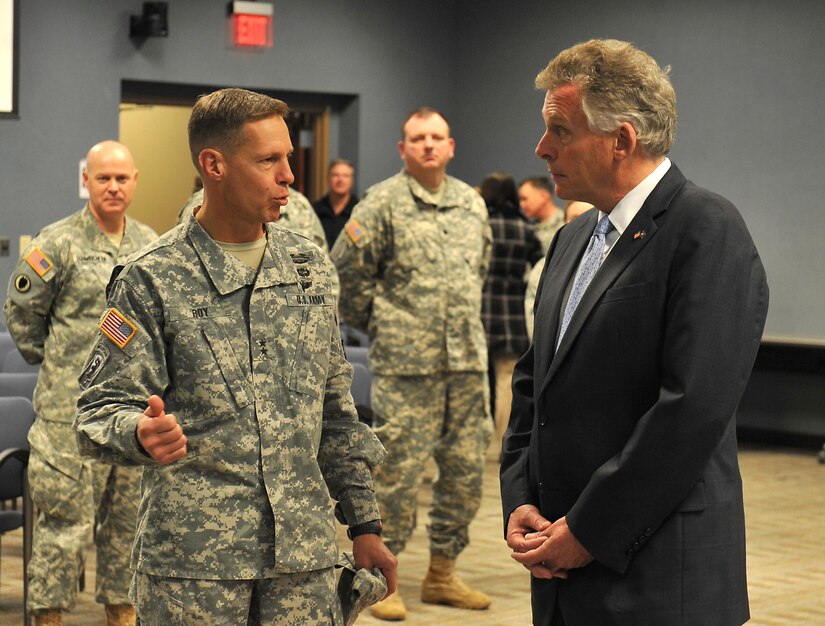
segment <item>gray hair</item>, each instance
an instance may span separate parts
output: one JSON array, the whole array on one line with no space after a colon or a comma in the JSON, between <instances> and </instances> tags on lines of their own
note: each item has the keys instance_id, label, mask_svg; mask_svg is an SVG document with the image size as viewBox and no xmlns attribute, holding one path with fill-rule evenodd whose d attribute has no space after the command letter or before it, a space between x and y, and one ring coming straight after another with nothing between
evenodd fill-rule
<instances>
[{"instance_id":1,"label":"gray hair","mask_svg":"<svg viewBox=\"0 0 825 626\"><path fill-rule=\"evenodd\" d=\"M274 116L286 117L289 112L288 106L282 101L269 96L239 88L227 88L200 96L194 107L188 124L189 144L191 156L194 164L198 168L198 158L202 150L209 147L230 151L236 148L244 139L243 128L245 124Z\"/></svg>"},{"instance_id":2,"label":"gray hair","mask_svg":"<svg viewBox=\"0 0 825 626\"><path fill-rule=\"evenodd\" d=\"M668 77L670 67L661 68L651 56L627 42L616 40L589 40L567 49L558 54L536 78L536 88L543 90L552 90L564 84L573 84L580 91L582 108L590 129L595 132L611 132L627 121L636 129L638 143L643 146L650 156L661 156L667 154L675 138L676 122L676 98L674 89Z\"/></svg>"}]
</instances>

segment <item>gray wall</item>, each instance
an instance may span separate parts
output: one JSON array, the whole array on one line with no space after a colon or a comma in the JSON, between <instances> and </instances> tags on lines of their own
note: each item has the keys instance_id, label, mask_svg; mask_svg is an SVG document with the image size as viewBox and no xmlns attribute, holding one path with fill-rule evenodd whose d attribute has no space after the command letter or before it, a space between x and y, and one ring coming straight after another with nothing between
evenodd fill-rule
<instances>
[{"instance_id":1,"label":"gray wall","mask_svg":"<svg viewBox=\"0 0 825 626\"><path fill-rule=\"evenodd\" d=\"M347 117L358 117L357 133L340 121L339 150L356 156L361 189L399 169L395 148L400 120L409 109L424 103L443 108L452 123L458 151L451 173L477 184L491 170L506 170L518 178L545 171L532 152L542 130L539 112L543 96L532 88L532 80L550 57L571 43L593 36L631 39L664 64L670 64L679 102L679 127L672 157L688 178L730 198L742 211L764 259L773 293L767 333L825 339L825 244L825 178L817 149L825 144L825 128L818 115L825 97L824 42L825 6L815 0L790 0L780 6L770 0L647 0L473 1L415 0L279 0L275 5L275 49L261 52L239 52L226 45L225 1L173 0L169 3L170 36L135 47L126 35L129 14L141 10L138 0L110 0L93 4L76 0L21 0L20 120L0 120L0 234L13 236L12 254L17 254L16 235L32 232L77 207L77 161L98 138L117 135L120 80L127 79L359 94ZM5 286L14 263L0 258L0 283Z\"/></svg>"},{"instance_id":2,"label":"gray wall","mask_svg":"<svg viewBox=\"0 0 825 626\"><path fill-rule=\"evenodd\" d=\"M532 88L535 76L559 50L587 38L608 37L630 40L653 55L661 64L670 64L678 101L679 123L672 158L688 178L731 199L741 211L759 248L768 276L772 295L766 333L825 339L825 170L820 152L825 144L822 110L825 105L825 4L814 0L793 0L780 4L770 0L566 0L513 3L514 10L503 10L504 4L491 0L473 1L472 10L462 17L458 66L460 98L455 126L462 139L453 172L475 182L491 170L501 169L520 177L547 172L532 152L543 129L540 116L543 95Z\"/></svg>"},{"instance_id":3,"label":"gray wall","mask_svg":"<svg viewBox=\"0 0 825 626\"><path fill-rule=\"evenodd\" d=\"M170 0L168 38L147 39L139 48L128 38L129 14L140 14L142 1L20 0L19 119L0 119L0 234L12 237L12 257L0 258L0 283L4 292L19 252L17 239L79 208L77 164L91 145L103 138L117 138L121 79L312 92L358 94L358 102L343 115L341 123L359 115L355 148L350 127L340 129L339 147L343 156L357 155L360 187L396 173L402 166L395 147L401 119L411 109L424 103L443 108L448 114L454 109L456 6L452 0L420 0L404 2L377 0L279 0L275 5L275 46L268 50L236 50L228 44L226 0Z\"/></svg>"}]
</instances>

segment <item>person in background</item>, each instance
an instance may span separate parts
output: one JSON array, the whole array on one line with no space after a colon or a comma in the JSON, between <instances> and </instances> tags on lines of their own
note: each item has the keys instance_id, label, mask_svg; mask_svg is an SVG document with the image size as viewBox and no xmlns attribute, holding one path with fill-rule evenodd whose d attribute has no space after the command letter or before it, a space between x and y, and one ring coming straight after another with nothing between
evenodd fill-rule
<instances>
[{"instance_id":1,"label":"person in background","mask_svg":"<svg viewBox=\"0 0 825 626\"><path fill-rule=\"evenodd\" d=\"M133 559L136 570L131 591L141 624L205 624L330 625L343 622L335 591L336 529L329 498L335 499L338 520L347 524L357 568L382 568L390 591L394 590L396 561L381 541L381 523L371 476L386 454L369 427L359 423L349 388L353 371L344 358L332 289L333 267L320 247L276 223L290 196L292 145L284 118L289 110L284 102L242 89L223 89L198 98L189 121L190 152L204 182L204 201L196 213L115 271L101 329L82 373L75 426L80 450L85 455L119 464L144 467L142 496Z\"/></svg>"},{"instance_id":2,"label":"person in background","mask_svg":"<svg viewBox=\"0 0 825 626\"><path fill-rule=\"evenodd\" d=\"M514 558L531 573L533 624L544 626L571 624L692 624L734 626L749 620L743 495L737 456L735 412L753 366L767 315L768 289L763 265L742 217L729 201L688 181L667 156L676 132L676 98L666 68L628 42L592 39L560 52L536 78L536 87L546 92L542 114L546 127L535 153L548 164L559 198L586 201L595 207L560 230L550 248L536 299L535 334L529 351L518 362L513 379L513 411L504 441L500 478L506 540Z\"/></svg>"},{"instance_id":3,"label":"person in background","mask_svg":"<svg viewBox=\"0 0 825 626\"><path fill-rule=\"evenodd\" d=\"M538 286L544 266L545 261L542 257L531 270L529 274L525 291L524 305L526 326L529 339L532 339L533 333L533 309ZM568 224L580 215L593 207L593 205L585 202L570 200L565 202L564 213L564 223Z\"/></svg>"},{"instance_id":4,"label":"person in background","mask_svg":"<svg viewBox=\"0 0 825 626\"><path fill-rule=\"evenodd\" d=\"M563 212L555 203L553 197L553 184L547 176L537 176L523 180L519 186L519 204L523 215L533 222L536 235L541 242L545 254L555 234L564 225Z\"/></svg>"},{"instance_id":5,"label":"person in background","mask_svg":"<svg viewBox=\"0 0 825 626\"><path fill-rule=\"evenodd\" d=\"M563 213L564 217L564 222L566 225L593 207L590 203L572 200L568 200L565 204Z\"/></svg>"},{"instance_id":6,"label":"person in background","mask_svg":"<svg viewBox=\"0 0 825 626\"><path fill-rule=\"evenodd\" d=\"M490 365L494 373L492 390L495 431L492 445L494 456L498 458L502 437L510 415L512 374L516 361L529 347L525 321L524 297L528 270L543 257L543 246L519 211L515 182L508 174L494 172L485 177L481 185L481 195L487 205L493 242L490 266L483 290L482 319L485 329Z\"/></svg>"},{"instance_id":7,"label":"person in background","mask_svg":"<svg viewBox=\"0 0 825 626\"><path fill-rule=\"evenodd\" d=\"M421 597L424 602L446 604L467 609L487 609L491 598L467 586L456 573L455 560L469 542L469 526L480 505L485 451L491 435L486 343L480 315L483 283L487 272L491 243L487 212L482 199L470 186L445 174L455 146L447 120L433 108L420 108L411 113L404 122L398 149L405 168L398 174L369 188L335 243L331 255L341 277L341 321L369 333L369 362L373 377L371 391L375 430L388 452L388 459L376 478L376 489L382 513L387 545L396 555L403 550L414 529L418 494L426 461L433 457L439 469L430 510L430 566L422 585ZM406 608L398 592L371 608L379 619L400 620L406 616Z\"/></svg>"},{"instance_id":8,"label":"person in background","mask_svg":"<svg viewBox=\"0 0 825 626\"><path fill-rule=\"evenodd\" d=\"M323 228L329 248L331 249L340 232L350 217L353 209L359 200L353 191L354 179L354 165L346 159L335 159L330 164L328 170L328 184L329 190L327 194L312 204Z\"/></svg>"},{"instance_id":9,"label":"person in background","mask_svg":"<svg viewBox=\"0 0 825 626\"><path fill-rule=\"evenodd\" d=\"M82 177L90 199L80 211L43 228L23 252L9 284L5 313L8 329L27 363L41 363L33 401L37 417L28 435L31 446L28 473L32 498L37 508L29 570L28 606L38 626L61 625L63 612L74 608L78 586L78 574L84 569L86 544L96 522L95 544L96 552L95 600L104 604L108 626L135 624L135 614L128 597L130 576L129 553L134 536L140 483L140 468L122 468L80 457L72 427L80 387L76 381L98 330L99 316L105 302L105 287L115 265L153 240L157 234L147 226L126 216L139 176L129 149L116 141L103 141L89 149Z\"/></svg>"}]
</instances>

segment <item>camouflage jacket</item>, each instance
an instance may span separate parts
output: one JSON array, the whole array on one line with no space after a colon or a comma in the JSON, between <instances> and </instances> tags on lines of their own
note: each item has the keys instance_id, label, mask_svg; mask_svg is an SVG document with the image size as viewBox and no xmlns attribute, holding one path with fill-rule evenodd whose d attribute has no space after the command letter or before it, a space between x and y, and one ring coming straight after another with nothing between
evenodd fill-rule
<instances>
[{"instance_id":1,"label":"camouflage jacket","mask_svg":"<svg viewBox=\"0 0 825 626\"><path fill-rule=\"evenodd\" d=\"M303 194L290 187L290 197L287 206L281 208L278 224L304 236L320 247L325 253L329 252L325 234L323 227L309 200ZM201 189L193 194L181 208L178 215L177 222L179 224L192 213L193 209L201 205L203 201L203 190ZM332 277L332 292L337 300L339 296L339 283L337 273L333 272Z\"/></svg>"},{"instance_id":2,"label":"camouflage jacket","mask_svg":"<svg viewBox=\"0 0 825 626\"><path fill-rule=\"evenodd\" d=\"M105 288L115 264L157 238L156 233L146 225L127 217L124 234L119 250L101 230L87 205L73 214L43 228L23 252L9 284L5 312L8 328L24 358L30 363L42 363L34 398L38 420L73 422L79 390L77 379L89 350L95 339L100 311L105 304ZM33 445L43 452L53 464L73 476L79 473L80 461L63 461L47 453L49 449L57 449L61 443L67 443L65 454L77 456L75 441L50 443L47 433L37 437L41 430L40 423L30 437Z\"/></svg>"},{"instance_id":3,"label":"camouflage jacket","mask_svg":"<svg viewBox=\"0 0 825 626\"><path fill-rule=\"evenodd\" d=\"M564 224L564 218L563 211L557 210L551 218L547 220L534 223L533 227L536 236L542 244L543 251L546 254L556 233Z\"/></svg>"},{"instance_id":4,"label":"camouflage jacket","mask_svg":"<svg viewBox=\"0 0 825 626\"><path fill-rule=\"evenodd\" d=\"M344 357L331 290L332 266L320 249L303 237L272 223L266 226L268 244L258 272L223 251L192 217L128 262L109 287L109 299L100 334L80 378L82 390L75 424L81 452L109 462L145 465L133 564L141 572L166 576L212 579L249 579L330 567L337 561L336 532L330 497L337 500L349 525L380 518L373 491L372 472L386 454L375 436L358 418L349 390L352 370ZM187 456L167 466L159 466L140 448L135 435L136 425L151 393L163 397L166 412L175 415L187 438Z\"/></svg>"},{"instance_id":5,"label":"camouflage jacket","mask_svg":"<svg viewBox=\"0 0 825 626\"><path fill-rule=\"evenodd\" d=\"M369 358L372 372L385 375L426 375L446 371L487 371L487 355L485 335L480 316L482 289L489 264L492 241L485 204L477 192L463 182L448 176L446 189L439 204L408 173L402 172L370 188L354 209L351 218L338 238L331 253L341 281L339 308L342 321L368 331L370 338Z\"/></svg>"}]
</instances>

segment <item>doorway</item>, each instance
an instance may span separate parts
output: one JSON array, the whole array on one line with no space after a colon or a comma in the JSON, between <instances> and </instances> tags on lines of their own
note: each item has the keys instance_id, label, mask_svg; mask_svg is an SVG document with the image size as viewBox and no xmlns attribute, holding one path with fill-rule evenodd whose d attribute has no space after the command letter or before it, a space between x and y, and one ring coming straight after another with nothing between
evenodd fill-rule
<instances>
[{"instance_id":1,"label":"doorway","mask_svg":"<svg viewBox=\"0 0 825 626\"><path fill-rule=\"evenodd\" d=\"M198 96L216 90L221 86L188 85L134 81L122 81L120 113L120 141L129 147L133 154L139 173L138 185L128 214L152 227L160 234L173 228L180 208L199 185L198 173L191 161L188 146L187 126L192 107ZM330 152L330 120L332 111L351 101L356 97L331 94L313 94L255 89L259 92L281 99L289 104L291 111L286 121L294 148L290 163L295 179L292 187L314 200L326 194L326 169Z\"/></svg>"}]
</instances>

